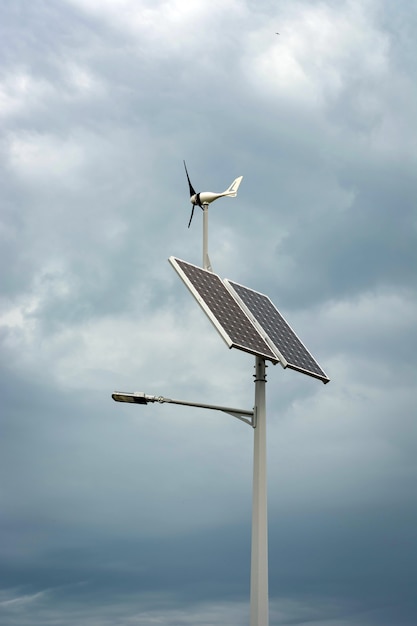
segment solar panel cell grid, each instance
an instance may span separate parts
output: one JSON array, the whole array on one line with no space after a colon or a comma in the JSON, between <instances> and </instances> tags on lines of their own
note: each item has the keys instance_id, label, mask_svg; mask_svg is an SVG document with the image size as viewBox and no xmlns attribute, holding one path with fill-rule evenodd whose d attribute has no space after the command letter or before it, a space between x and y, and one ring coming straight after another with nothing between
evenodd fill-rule
<instances>
[{"instance_id":1,"label":"solar panel cell grid","mask_svg":"<svg viewBox=\"0 0 417 626\"><path fill-rule=\"evenodd\" d=\"M265 295L231 281L226 281L234 290L260 326L276 347L279 352L284 358L288 367L301 371L319 378L325 382L329 380L327 376L283 317L269 298Z\"/></svg>"},{"instance_id":2,"label":"solar panel cell grid","mask_svg":"<svg viewBox=\"0 0 417 626\"><path fill-rule=\"evenodd\" d=\"M213 318L221 328L227 336L229 345L263 357L277 363L277 357L268 345L228 290L218 275L181 260L171 257L170 261L174 267L178 266L201 300L200 304L204 306L205 311L213 321Z\"/></svg>"},{"instance_id":3,"label":"solar panel cell grid","mask_svg":"<svg viewBox=\"0 0 417 626\"><path fill-rule=\"evenodd\" d=\"M276 363L280 361L283 366L291 368L320 379L325 383L330 380L269 298L265 295L234 282L222 279L212 272L171 256L171 263L217 329L229 347L234 347L261 357Z\"/></svg>"}]
</instances>

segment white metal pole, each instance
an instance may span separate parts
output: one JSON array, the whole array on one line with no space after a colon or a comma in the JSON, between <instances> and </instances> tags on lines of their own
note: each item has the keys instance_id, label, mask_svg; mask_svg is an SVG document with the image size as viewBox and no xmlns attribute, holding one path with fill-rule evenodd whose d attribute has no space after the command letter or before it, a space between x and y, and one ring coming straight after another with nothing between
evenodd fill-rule
<instances>
[{"instance_id":1,"label":"white metal pole","mask_svg":"<svg viewBox=\"0 0 417 626\"><path fill-rule=\"evenodd\" d=\"M212 269L208 253L208 210L209 204L204 202L203 207L203 268L207 270L212 271Z\"/></svg>"},{"instance_id":2,"label":"white metal pole","mask_svg":"<svg viewBox=\"0 0 417 626\"><path fill-rule=\"evenodd\" d=\"M254 424L253 489L252 528L251 561L250 619L250 626L269 626L268 589L268 539L267 516L266 436L266 367L264 358L256 357L255 372L255 399Z\"/></svg>"}]
</instances>

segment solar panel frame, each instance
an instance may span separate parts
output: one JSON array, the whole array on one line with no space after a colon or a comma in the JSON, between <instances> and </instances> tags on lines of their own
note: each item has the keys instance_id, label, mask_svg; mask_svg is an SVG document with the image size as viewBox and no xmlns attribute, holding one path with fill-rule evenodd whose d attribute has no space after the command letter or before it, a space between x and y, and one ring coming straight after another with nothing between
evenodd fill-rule
<instances>
[{"instance_id":1,"label":"solar panel frame","mask_svg":"<svg viewBox=\"0 0 417 626\"><path fill-rule=\"evenodd\" d=\"M263 358L276 364L279 359L262 332L248 315L220 277L212 271L207 270L172 256L169 261L208 317L229 348L236 348Z\"/></svg>"},{"instance_id":2,"label":"solar panel frame","mask_svg":"<svg viewBox=\"0 0 417 626\"><path fill-rule=\"evenodd\" d=\"M271 349L275 352L281 365L319 379L326 384L330 380L298 336L279 311L268 296L229 279L224 279L224 283L249 318L266 340Z\"/></svg>"}]
</instances>

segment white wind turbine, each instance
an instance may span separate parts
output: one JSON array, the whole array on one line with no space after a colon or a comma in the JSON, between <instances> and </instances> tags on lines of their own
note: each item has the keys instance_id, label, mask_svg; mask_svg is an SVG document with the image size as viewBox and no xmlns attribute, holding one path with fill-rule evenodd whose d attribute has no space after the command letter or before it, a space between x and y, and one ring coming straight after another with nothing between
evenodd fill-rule
<instances>
[{"instance_id":1,"label":"white wind turbine","mask_svg":"<svg viewBox=\"0 0 417 626\"><path fill-rule=\"evenodd\" d=\"M220 197L236 197L239 186L242 180L243 176L237 177L225 191L220 193L212 192L196 192L191 183L188 173L185 161L184 159L184 165L189 186L190 198L192 209L190 219L188 224L188 228L190 227L194 212L195 206L199 206L203 211L203 265L204 269L212 270L211 264L208 254L208 205Z\"/></svg>"}]
</instances>

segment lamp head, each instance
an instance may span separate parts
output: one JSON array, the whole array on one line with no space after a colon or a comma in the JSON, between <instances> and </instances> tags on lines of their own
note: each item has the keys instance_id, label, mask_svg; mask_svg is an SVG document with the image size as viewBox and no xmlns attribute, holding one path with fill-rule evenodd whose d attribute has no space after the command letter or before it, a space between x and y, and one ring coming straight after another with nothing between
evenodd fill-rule
<instances>
[{"instance_id":1,"label":"lamp head","mask_svg":"<svg viewBox=\"0 0 417 626\"><path fill-rule=\"evenodd\" d=\"M118 392L114 392L112 395L113 400L118 402L122 402L142 404L147 404L148 400L145 393L141 392L130 393Z\"/></svg>"}]
</instances>

